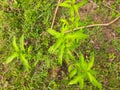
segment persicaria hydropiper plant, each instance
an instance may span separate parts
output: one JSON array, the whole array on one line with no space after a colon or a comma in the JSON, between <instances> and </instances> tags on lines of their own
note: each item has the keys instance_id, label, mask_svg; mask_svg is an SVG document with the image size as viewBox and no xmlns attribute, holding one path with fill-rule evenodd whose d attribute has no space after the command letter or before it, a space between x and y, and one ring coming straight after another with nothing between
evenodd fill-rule
<instances>
[{"instance_id":1,"label":"persicaria hydropiper plant","mask_svg":"<svg viewBox=\"0 0 120 90\"><path fill-rule=\"evenodd\" d=\"M100 90L102 87L102 85L97 81L93 75L95 74L95 71L91 70L92 67L94 62L94 53L91 53L90 60L89 62L86 62L80 50L79 59L80 60L76 60L76 56L74 56L73 52L74 52L76 48L80 45L81 42L88 38L88 35L84 33L84 30L82 29L75 31L72 29L77 28L81 25L82 22L80 22L80 16L78 10L81 7L88 1L86 0L82 0L81 2L77 3L76 4L76 0L65 0L65 1L59 4L59 6L66 8L69 10L69 16L66 18L61 18L60 20L60 24L61 26L59 32L53 29L49 29L47 30L49 34L51 34L55 39L56 40L54 44L49 48L49 52L57 55L58 56L58 60L57 58L59 64L62 65L63 62L66 62L68 66L69 77L70 79L69 85L74 84L79 84L80 88L81 89L82 89L84 85L84 81L87 79L95 86L99 88ZM79 53L78 51L77 53Z\"/></svg>"}]
</instances>

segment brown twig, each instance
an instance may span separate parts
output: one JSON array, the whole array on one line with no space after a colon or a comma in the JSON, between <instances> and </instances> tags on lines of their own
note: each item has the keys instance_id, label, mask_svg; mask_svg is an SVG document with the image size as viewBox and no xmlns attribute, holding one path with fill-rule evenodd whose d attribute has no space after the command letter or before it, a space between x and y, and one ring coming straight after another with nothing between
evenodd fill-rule
<instances>
[{"instance_id":1,"label":"brown twig","mask_svg":"<svg viewBox=\"0 0 120 90\"><path fill-rule=\"evenodd\" d=\"M53 28L56 16L59 6L59 4L61 1L62 0L58 0L58 1L54 14L51 26L51 30Z\"/></svg>"},{"instance_id":2,"label":"brown twig","mask_svg":"<svg viewBox=\"0 0 120 90\"><path fill-rule=\"evenodd\" d=\"M68 33L74 31L80 30L81 29L94 27L99 26L108 26L112 24L117 21L120 17L119 15L118 17L108 23L102 24L95 24L91 25L83 26L76 28L73 29L73 30L65 32Z\"/></svg>"}]
</instances>

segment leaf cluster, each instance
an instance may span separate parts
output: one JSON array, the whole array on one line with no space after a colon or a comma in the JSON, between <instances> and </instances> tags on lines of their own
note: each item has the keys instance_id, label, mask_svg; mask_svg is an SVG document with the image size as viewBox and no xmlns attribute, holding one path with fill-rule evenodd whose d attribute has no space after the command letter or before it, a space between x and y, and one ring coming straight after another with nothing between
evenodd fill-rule
<instances>
[{"instance_id":1,"label":"leaf cluster","mask_svg":"<svg viewBox=\"0 0 120 90\"><path fill-rule=\"evenodd\" d=\"M92 69L94 62L94 53L91 53L90 59L89 62L86 62L84 57L82 53L80 53L79 60L78 59L79 63L78 61L74 66L72 65L70 65L68 69L70 79L71 78L72 79L69 83L69 85L75 84L79 83L80 89L83 89L84 83L87 78L92 84L100 89L102 88L102 86L96 79L93 75L97 73L93 70Z\"/></svg>"},{"instance_id":2,"label":"leaf cluster","mask_svg":"<svg viewBox=\"0 0 120 90\"><path fill-rule=\"evenodd\" d=\"M64 31L67 31L69 27L69 25L63 25L61 29L61 32L58 32L52 29L49 29L48 32L49 33L56 38L56 42L49 48L49 52L52 53L57 53L59 57L58 56L59 60L58 61L61 65L62 63L63 57L65 54L65 58L70 57L72 58L73 57L72 52L73 50L74 52L74 50L78 45L79 41L82 40L86 39L88 37L89 36L80 31L78 32L67 33Z\"/></svg>"},{"instance_id":3,"label":"leaf cluster","mask_svg":"<svg viewBox=\"0 0 120 90\"><path fill-rule=\"evenodd\" d=\"M83 0L81 4L81 2L77 4L75 2L77 1L73 0L67 0L59 4L59 6L69 8L70 16L69 15L68 20L64 18L62 19L60 19L61 24L60 31L60 32L55 31L57 30L49 29L47 31L48 33L55 37L56 41L49 49L49 52L52 53L57 54L58 56L58 60L59 64L62 64L63 58L66 60L67 63L69 61L67 60L74 59L74 55L72 55L72 53L75 49L75 47L76 49L78 45L79 47L80 42L87 38L88 38L88 34L87 36L83 31L84 30L78 30L80 31L73 32L73 28L75 28L79 27L80 21L80 17L78 12L78 8L79 8L83 5L85 4L85 0L83 3ZM76 14L78 15L75 15Z\"/></svg>"},{"instance_id":4,"label":"leaf cluster","mask_svg":"<svg viewBox=\"0 0 120 90\"><path fill-rule=\"evenodd\" d=\"M53 36L56 40L54 44L49 48L49 52L52 53L56 54L58 57L58 61L61 66L64 59L67 63L71 65L68 67L69 76L71 80L68 85L77 84L79 83L80 89L83 89L84 83L87 78L92 84L100 89L102 88L102 86L96 79L93 75L97 73L93 70L92 71L92 67L94 63L94 53L91 53L90 60L89 62L86 62L82 53L80 52L79 60L76 60L74 54L73 56L73 51L80 45L81 39L82 41L87 38L88 38L88 34L87 36L82 29L78 31L73 31L73 29L79 27L79 25L83 22L80 22L80 18L78 10L81 7L88 1L86 0L84 0L78 3L76 3L76 0L66 0L58 5L67 8L68 8L69 12L70 12L70 16L66 19L60 19L60 20L62 23L60 29L60 30L58 33L57 31L52 29L48 29L47 32ZM76 62L75 64L71 62L72 63L69 63L67 62L71 60L72 60Z\"/></svg>"},{"instance_id":5,"label":"leaf cluster","mask_svg":"<svg viewBox=\"0 0 120 90\"><path fill-rule=\"evenodd\" d=\"M27 71L28 69L29 71L30 66L28 62L28 59L30 59L31 55L30 56L31 46L28 47L28 49L25 49L24 44L24 35L22 35L19 41L19 45L17 45L16 39L15 35L13 38L12 45L13 45L13 49L14 49L12 54L7 58L6 63L7 64L11 62L16 58L19 58L22 63Z\"/></svg>"}]
</instances>

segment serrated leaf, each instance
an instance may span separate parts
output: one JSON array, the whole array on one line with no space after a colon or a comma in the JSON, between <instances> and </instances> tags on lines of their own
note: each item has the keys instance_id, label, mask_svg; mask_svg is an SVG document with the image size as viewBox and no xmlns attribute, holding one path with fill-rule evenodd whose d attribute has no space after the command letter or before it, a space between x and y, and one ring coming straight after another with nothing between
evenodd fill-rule
<instances>
[{"instance_id":1,"label":"serrated leaf","mask_svg":"<svg viewBox=\"0 0 120 90\"><path fill-rule=\"evenodd\" d=\"M14 35L12 43L13 47L17 53L19 51L19 47L17 45L16 41L16 37Z\"/></svg>"},{"instance_id":2,"label":"serrated leaf","mask_svg":"<svg viewBox=\"0 0 120 90\"><path fill-rule=\"evenodd\" d=\"M95 86L101 89L102 87L101 83L100 83L96 80L94 76L93 76L88 72L87 74L91 83Z\"/></svg>"},{"instance_id":3,"label":"serrated leaf","mask_svg":"<svg viewBox=\"0 0 120 90\"><path fill-rule=\"evenodd\" d=\"M77 76L75 76L69 83L69 85L76 84L79 82L80 78Z\"/></svg>"},{"instance_id":4,"label":"serrated leaf","mask_svg":"<svg viewBox=\"0 0 120 90\"><path fill-rule=\"evenodd\" d=\"M88 64L88 68L86 69L90 70L92 67L94 63L94 53L92 52L90 56L90 60Z\"/></svg>"},{"instance_id":5,"label":"serrated leaf","mask_svg":"<svg viewBox=\"0 0 120 90\"><path fill-rule=\"evenodd\" d=\"M7 58L6 63L7 64L11 62L13 62L11 61L19 55L15 52L16 53L14 53L10 56Z\"/></svg>"},{"instance_id":6,"label":"serrated leaf","mask_svg":"<svg viewBox=\"0 0 120 90\"><path fill-rule=\"evenodd\" d=\"M23 34L20 39L20 47L21 51L25 52L24 43L24 34Z\"/></svg>"},{"instance_id":7,"label":"serrated leaf","mask_svg":"<svg viewBox=\"0 0 120 90\"><path fill-rule=\"evenodd\" d=\"M57 38L60 36L60 33L52 29L48 29L47 32L53 36Z\"/></svg>"},{"instance_id":8,"label":"serrated leaf","mask_svg":"<svg viewBox=\"0 0 120 90\"><path fill-rule=\"evenodd\" d=\"M75 74L76 76L77 70L75 67L69 74L70 78L72 78Z\"/></svg>"}]
</instances>

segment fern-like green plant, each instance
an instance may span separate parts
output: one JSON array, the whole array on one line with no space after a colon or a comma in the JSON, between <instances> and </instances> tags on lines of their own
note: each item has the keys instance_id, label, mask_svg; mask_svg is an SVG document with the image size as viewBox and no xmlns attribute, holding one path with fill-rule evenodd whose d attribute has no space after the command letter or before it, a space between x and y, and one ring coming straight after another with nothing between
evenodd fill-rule
<instances>
[{"instance_id":1,"label":"fern-like green plant","mask_svg":"<svg viewBox=\"0 0 120 90\"><path fill-rule=\"evenodd\" d=\"M69 75L69 76L71 80L69 83L69 85L76 84L78 84L79 82L80 89L83 89L84 83L87 78L92 84L100 89L102 88L102 85L97 81L93 75L97 73L93 70L92 69L94 62L94 53L91 53L90 59L89 62L86 62L84 57L82 53L80 53L79 59L77 63L73 66L74 65L70 65L68 69Z\"/></svg>"},{"instance_id":2,"label":"fern-like green plant","mask_svg":"<svg viewBox=\"0 0 120 90\"><path fill-rule=\"evenodd\" d=\"M22 35L19 41L19 45L17 45L16 38L14 35L12 43L14 51L13 52L7 59L6 62L6 64L8 64L14 60L15 58L19 58L21 62L24 66L26 70L29 70L30 66L28 62L28 58L30 58L31 57L29 53L31 49L31 47L28 47L28 49L25 49L24 44L24 35Z\"/></svg>"}]
</instances>

